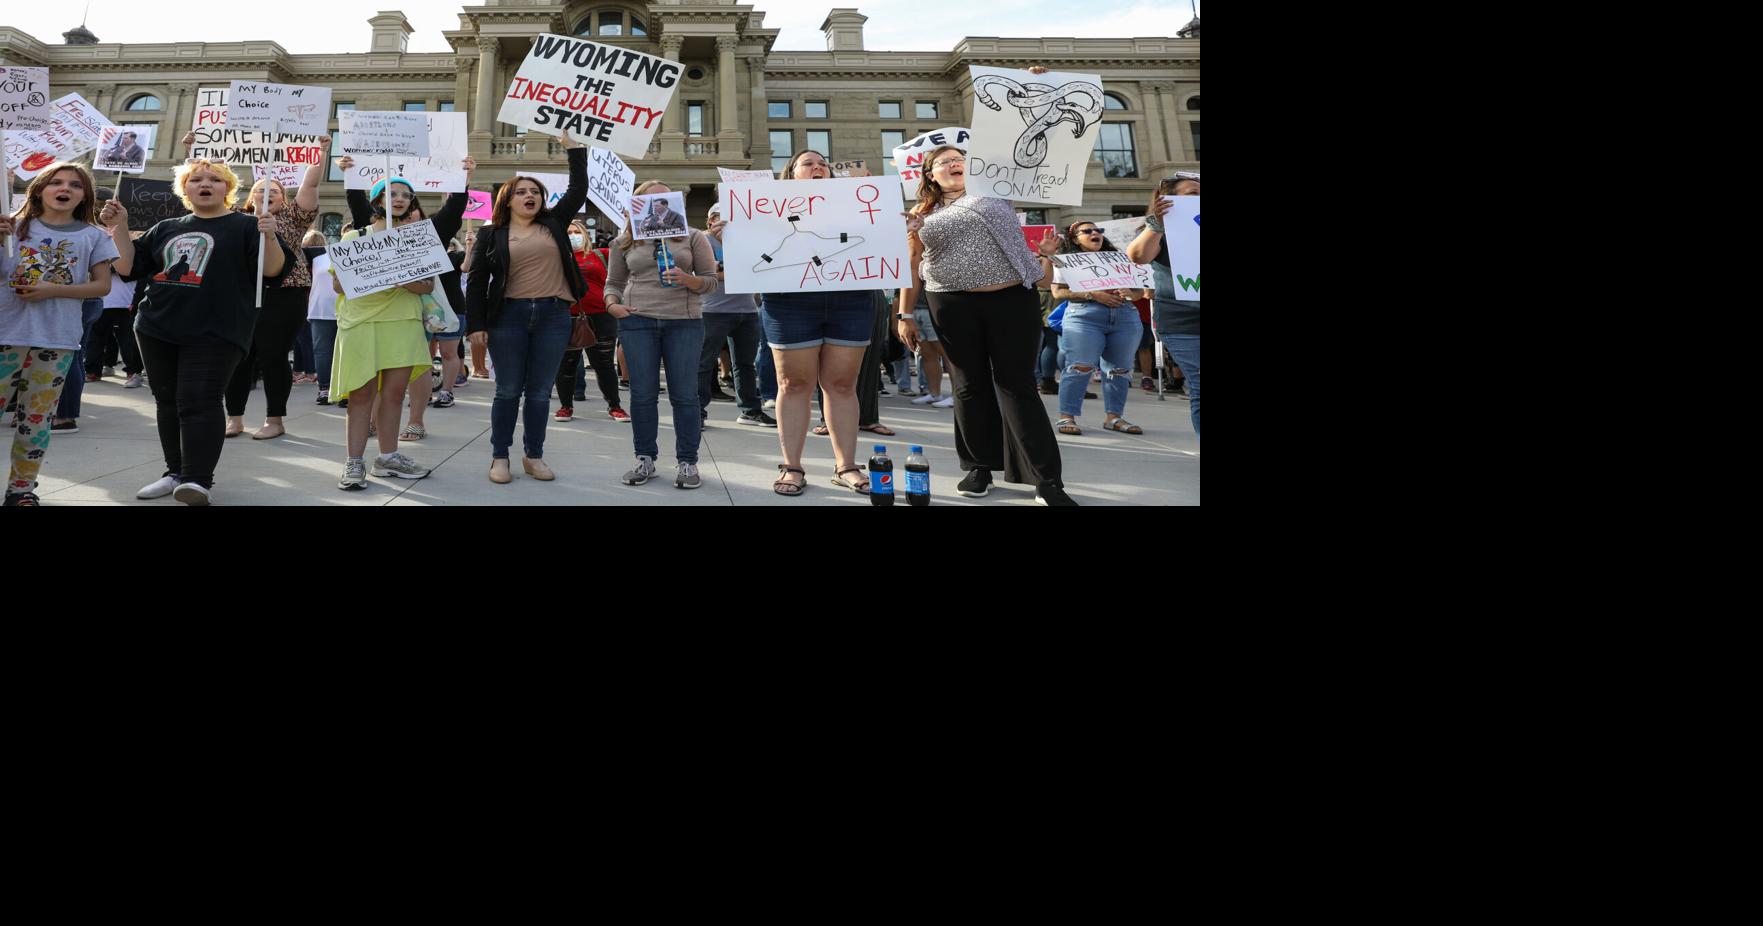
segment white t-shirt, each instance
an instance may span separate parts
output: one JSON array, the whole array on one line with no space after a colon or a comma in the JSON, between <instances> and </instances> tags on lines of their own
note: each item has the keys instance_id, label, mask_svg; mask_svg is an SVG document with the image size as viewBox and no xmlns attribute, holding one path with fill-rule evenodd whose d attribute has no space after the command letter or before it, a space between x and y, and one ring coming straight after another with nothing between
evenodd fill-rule
<instances>
[{"instance_id":1,"label":"white t-shirt","mask_svg":"<svg viewBox=\"0 0 1763 926\"><path fill-rule=\"evenodd\" d=\"M313 258L312 267L314 283L310 290L308 320L336 320L335 306L338 296L330 280L331 263L328 252Z\"/></svg>"},{"instance_id":2,"label":"white t-shirt","mask_svg":"<svg viewBox=\"0 0 1763 926\"><path fill-rule=\"evenodd\" d=\"M139 281L125 281L120 273L113 273L110 292L104 297L103 305L105 309L128 308L132 305L134 294Z\"/></svg>"}]
</instances>

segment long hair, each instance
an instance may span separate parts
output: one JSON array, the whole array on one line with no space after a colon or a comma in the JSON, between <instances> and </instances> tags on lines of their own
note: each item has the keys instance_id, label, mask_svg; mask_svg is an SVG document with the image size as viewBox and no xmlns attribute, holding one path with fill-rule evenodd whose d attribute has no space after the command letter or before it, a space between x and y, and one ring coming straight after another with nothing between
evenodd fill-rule
<instances>
[{"instance_id":1,"label":"long hair","mask_svg":"<svg viewBox=\"0 0 1763 926\"><path fill-rule=\"evenodd\" d=\"M542 182L535 178L518 174L501 186L497 193L490 222L493 227L505 228L510 225L512 218L512 201L514 188L525 180L537 186L541 200L540 210L535 217L535 221L542 220L550 215L548 190Z\"/></svg>"},{"instance_id":2,"label":"long hair","mask_svg":"<svg viewBox=\"0 0 1763 926\"><path fill-rule=\"evenodd\" d=\"M81 200L74 210L74 220L84 224L95 224L96 214L96 188L93 176L87 168L78 164L64 161L55 163L34 178L27 187L24 202L20 204L13 217L16 221L15 233L21 242L28 237L30 220L46 213L42 198L47 187L60 172L71 170L76 172L84 190ZM2 182L11 182L9 178Z\"/></svg>"},{"instance_id":3,"label":"long hair","mask_svg":"<svg viewBox=\"0 0 1763 926\"><path fill-rule=\"evenodd\" d=\"M932 167L939 156L946 151L955 151L965 154L958 146L944 145L933 150L925 159L922 165L917 200L911 212L927 217L942 201L944 192L940 185L932 178Z\"/></svg>"},{"instance_id":4,"label":"long hair","mask_svg":"<svg viewBox=\"0 0 1763 926\"><path fill-rule=\"evenodd\" d=\"M820 155L823 160L827 160L825 154L813 149L804 149L795 153L786 164L786 167L778 179L785 180L790 180L794 179L794 169L800 159L807 154L812 153ZM829 177L830 175L830 164L829 166Z\"/></svg>"},{"instance_id":5,"label":"long hair","mask_svg":"<svg viewBox=\"0 0 1763 926\"><path fill-rule=\"evenodd\" d=\"M246 195L246 202L240 211L249 214L255 214L260 195L260 191L271 184L282 194L283 202L286 209L287 195L285 187L276 179L267 177L254 183Z\"/></svg>"},{"instance_id":6,"label":"long hair","mask_svg":"<svg viewBox=\"0 0 1763 926\"><path fill-rule=\"evenodd\" d=\"M1153 192L1147 208L1147 215L1156 215L1156 207L1162 196L1169 195L1174 195L1178 185L1183 182L1192 182L1199 187L1200 181L1198 177L1177 175L1169 177L1161 181Z\"/></svg>"},{"instance_id":7,"label":"long hair","mask_svg":"<svg viewBox=\"0 0 1763 926\"><path fill-rule=\"evenodd\" d=\"M629 252L636 242L634 238L634 225L637 220L637 216L629 216L627 225L615 242L621 252ZM664 185L664 181L658 180L648 180L638 185L634 190L632 196L644 195L650 190L657 186ZM691 231L688 227L688 236Z\"/></svg>"},{"instance_id":8,"label":"long hair","mask_svg":"<svg viewBox=\"0 0 1763 926\"><path fill-rule=\"evenodd\" d=\"M176 168L174 175L174 188L180 200L186 209L193 213L194 207L186 192L189 178L198 169L208 169L223 179L227 185L223 204L225 208L230 209L237 203L240 180L228 164L201 158L186 163Z\"/></svg>"},{"instance_id":9,"label":"long hair","mask_svg":"<svg viewBox=\"0 0 1763 926\"><path fill-rule=\"evenodd\" d=\"M1089 220L1079 220L1069 224L1065 230L1065 240L1061 246L1059 254L1077 253L1088 253L1077 240L1076 229L1083 225L1095 225L1099 223ZM1121 250L1109 239L1104 234L1102 246L1098 251L1102 252L1117 251Z\"/></svg>"}]
</instances>

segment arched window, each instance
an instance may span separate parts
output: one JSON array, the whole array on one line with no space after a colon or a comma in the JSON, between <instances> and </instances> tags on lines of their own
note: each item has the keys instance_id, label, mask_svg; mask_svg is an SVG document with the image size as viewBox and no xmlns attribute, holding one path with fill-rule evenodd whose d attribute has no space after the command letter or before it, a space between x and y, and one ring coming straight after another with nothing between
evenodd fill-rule
<instances>
[{"instance_id":1,"label":"arched window","mask_svg":"<svg viewBox=\"0 0 1763 926\"><path fill-rule=\"evenodd\" d=\"M646 22L637 15L616 7L603 7L591 11L582 19L575 32L577 36L589 38L631 36L644 36L648 35Z\"/></svg>"},{"instance_id":2,"label":"arched window","mask_svg":"<svg viewBox=\"0 0 1763 926\"><path fill-rule=\"evenodd\" d=\"M127 104L124 110L138 112L162 110L162 104L158 98L150 94L143 94L133 98Z\"/></svg>"},{"instance_id":3,"label":"arched window","mask_svg":"<svg viewBox=\"0 0 1763 926\"><path fill-rule=\"evenodd\" d=\"M1186 108L1190 111L1200 111L1200 96L1196 96L1187 100Z\"/></svg>"},{"instance_id":4,"label":"arched window","mask_svg":"<svg viewBox=\"0 0 1763 926\"><path fill-rule=\"evenodd\" d=\"M646 25L643 20L633 15L630 20L630 35L635 36L647 36Z\"/></svg>"},{"instance_id":5,"label":"arched window","mask_svg":"<svg viewBox=\"0 0 1763 926\"><path fill-rule=\"evenodd\" d=\"M1106 110L1127 110L1129 108L1124 99L1116 94L1109 92L1104 92Z\"/></svg>"}]
</instances>

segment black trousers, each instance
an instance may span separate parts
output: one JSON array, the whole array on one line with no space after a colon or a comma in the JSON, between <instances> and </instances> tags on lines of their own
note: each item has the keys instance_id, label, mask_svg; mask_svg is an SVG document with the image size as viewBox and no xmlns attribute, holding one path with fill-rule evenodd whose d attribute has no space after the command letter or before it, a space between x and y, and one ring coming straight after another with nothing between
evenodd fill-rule
<instances>
[{"instance_id":1,"label":"black trousers","mask_svg":"<svg viewBox=\"0 0 1763 926\"><path fill-rule=\"evenodd\" d=\"M1035 358L1042 342L1039 302L1034 290L1018 286L995 292L928 293L932 318L952 370L955 399L955 441L962 470L981 468L1002 472L1004 481L1023 484L1062 483L1062 466L1057 441L1034 380Z\"/></svg>"},{"instance_id":2,"label":"black trousers","mask_svg":"<svg viewBox=\"0 0 1763 926\"><path fill-rule=\"evenodd\" d=\"M126 374L133 375L142 371L142 360L134 337L132 312L126 307L106 308L95 325L91 340L91 348L86 357L86 373L99 374L105 366L114 366L119 352Z\"/></svg>"},{"instance_id":3,"label":"black trousers","mask_svg":"<svg viewBox=\"0 0 1763 926\"><path fill-rule=\"evenodd\" d=\"M237 346L217 340L197 345L177 345L142 334L136 335L151 376L149 383L156 405L156 420L168 474L178 474L182 482L193 482L211 489L224 440L225 424L221 397L228 381L245 354Z\"/></svg>"},{"instance_id":4,"label":"black trousers","mask_svg":"<svg viewBox=\"0 0 1763 926\"><path fill-rule=\"evenodd\" d=\"M591 314L589 318L597 340L595 347L587 350L587 361L594 371L601 391L610 411L621 409L617 374L613 370L617 329L617 318L609 314ZM557 379L557 388L560 406L573 409L575 377L574 367L577 351L566 350Z\"/></svg>"},{"instance_id":5,"label":"black trousers","mask_svg":"<svg viewBox=\"0 0 1763 926\"><path fill-rule=\"evenodd\" d=\"M244 415L252 384L254 369L261 371L266 395L266 417L281 417L287 415L287 405L292 389L292 370L289 359L298 329L306 323L309 287L277 287L266 290L255 330L250 361L238 364L226 389L225 398L226 415L236 417Z\"/></svg>"}]
</instances>

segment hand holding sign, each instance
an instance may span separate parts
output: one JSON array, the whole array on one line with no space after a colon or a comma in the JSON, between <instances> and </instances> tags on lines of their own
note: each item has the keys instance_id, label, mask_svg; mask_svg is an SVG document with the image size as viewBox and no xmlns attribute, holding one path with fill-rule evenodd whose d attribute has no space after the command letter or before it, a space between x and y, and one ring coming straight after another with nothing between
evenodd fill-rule
<instances>
[{"instance_id":1,"label":"hand holding sign","mask_svg":"<svg viewBox=\"0 0 1763 926\"><path fill-rule=\"evenodd\" d=\"M121 205L118 199L113 198L106 203L99 212L100 223L108 227L115 227L119 221L126 224L128 217L128 210Z\"/></svg>"}]
</instances>

